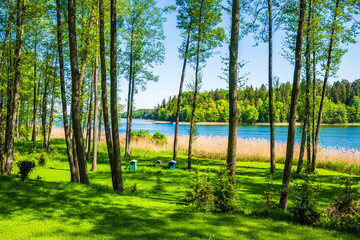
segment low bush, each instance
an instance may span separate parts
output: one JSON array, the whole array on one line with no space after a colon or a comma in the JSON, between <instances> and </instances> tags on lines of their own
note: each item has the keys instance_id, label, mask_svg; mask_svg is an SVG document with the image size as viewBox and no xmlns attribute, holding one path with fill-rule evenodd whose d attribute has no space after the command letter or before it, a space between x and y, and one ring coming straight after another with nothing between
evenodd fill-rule
<instances>
[{"instance_id":1,"label":"low bush","mask_svg":"<svg viewBox=\"0 0 360 240\"><path fill-rule=\"evenodd\" d=\"M157 132L155 133L154 133L153 137L152 137L155 143L163 145L166 145L168 143L167 138L164 134Z\"/></svg>"},{"instance_id":2,"label":"low bush","mask_svg":"<svg viewBox=\"0 0 360 240\"><path fill-rule=\"evenodd\" d=\"M214 201L216 209L220 210L222 212L233 212L237 207L236 194L236 190L234 182L234 177L229 174L228 170L220 170L218 173L217 177L217 181L215 185L214 190L215 201Z\"/></svg>"},{"instance_id":3,"label":"low bush","mask_svg":"<svg viewBox=\"0 0 360 240\"><path fill-rule=\"evenodd\" d=\"M46 152L44 151L42 151L39 156L38 159L38 164L41 166L46 166L49 160Z\"/></svg>"},{"instance_id":4,"label":"low bush","mask_svg":"<svg viewBox=\"0 0 360 240\"><path fill-rule=\"evenodd\" d=\"M317 198L318 192L320 186L312 183L309 174L306 174L302 183L295 183L294 194L294 206L291 212L292 212L294 216L294 220L299 223L308 225L318 223L321 215L320 211L318 207L318 202Z\"/></svg>"},{"instance_id":5,"label":"low bush","mask_svg":"<svg viewBox=\"0 0 360 240\"><path fill-rule=\"evenodd\" d=\"M161 178L158 176L156 182L155 187L154 185L154 190L157 191L162 191L163 190L163 186Z\"/></svg>"},{"instance_id":6,"label":"low bush","mask_svg":"<svg viewBox=\"0 0 360 240\"><path fill-rule=\"evenodd\" d=\"M325 209L325 214L326 216L324 222L326 226L332 229L336 229L342 231L347 231L355 233L360 233L360 210L359 191L357 188L353 188L353 181L351 177L348 177L345 182L344 186L340 185L340 189L334 198L332 205Z\"/></svg>"},{"instance_id":7,"label":"low bush","mask_svg":"<svg viewBox=\"0 0 360 240\"><path fill-rule=\"evenodd\" d=\"M25 179L27 179L31 171L35 168L35 164L34 161L28 161L24 160L24 161L17 162L17 165L19 169L19 173L21 177L21 181L23 181L23 183Z\"/></svg>"},{"instance_id":8,"label":"low bush","mask_svg":"<svg viewBox=\"0 0 360 240\"><path fill-rule=\"evenodd\" d=\"M264 211L266 216L269 216L270 212L276 210L276 206L275 197L277 194L277 192L271 187L271 183L270 178L271 180L271 176L269 173L266 178L265 189L263 195L261 196L260 203Z\"/></svg>"},{"instance_id":9,"label":"low bush","mask_svg":"<svg viewBox=\"0 0 360 240\"><path fill-rule=\"evenodd\" d=\"M183 201L185 204L190 205L201 208L208 209L212 208L212 207L214 203L214 197L213 190L210 184L208 174L205 174L202 176L199 175L199 168L198 165L195 169L195 176L188 187L184 198Z\"/></svg>"}]
</instances>

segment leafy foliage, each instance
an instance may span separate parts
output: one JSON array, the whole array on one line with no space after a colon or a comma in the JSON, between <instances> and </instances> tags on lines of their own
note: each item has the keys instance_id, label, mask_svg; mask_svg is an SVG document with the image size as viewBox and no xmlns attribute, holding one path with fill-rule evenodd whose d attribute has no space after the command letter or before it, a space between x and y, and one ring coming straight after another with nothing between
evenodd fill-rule
<instances>
[{"instance_id":1,"label":"leafy foliage","mask_svg":"<svg viewBox=\"0 0 360 240\"><path fill-rule=\"evenodd\" d=\"M227 170L219 170L217 177L217 181L214 190L215 201L214 202L217 209L223 212L232 212L237 208L236 195L236 189L234 184L233 183L234 181L234 177L229 174Z\"/></svg>"},{"instance_id":2,"label":"leafy foliage","mask_svg":"<svg viewBox=\"0 0 360 240\"><path fill-rule=\"evenodd\" d=\"M17 165L19 169L19 173L21 177L21 181L23 181L28 178L29 175L35 167L35 162L33 161L29 161L25 160L23 161L17 162Z\"/></svg>"},{"instance_id":3,"label":"leafy foliage","mask_svg":"<svg viewBox=\"0 0 360 240\"><path fill-rule=\"evenodd\" d=\"M314 224L319 222L320 216L320 211L318 207L317 195L318 195L319 186L312 183L309 174L306 174L303 182L299 184L297 183L295 184L294 201L293 199L294 205L292 212L294 215L294 221L304 224Z\"/></svg>"},{"instance_id":4,"label":"leafy foliage","mask_svg":"<svg viewBox=\"0 0 360 240\"><path fill-rule=\"evenodd\" d=\"M186 204L195 206L200 208L204 208L208 209L211 208L214 203L214 197L213 190L210 184L208 174L204 174L200 177L199 170L199 164L195 169L195 175L187 189L186 194L183 200Z\"/></svg>"},{"instance_id":5,"label":"leafy foliage","mask_svg":"<svg viewBox=\"0 0 360 240\"><path fill-rule=\"evenodd\" d=\"M44 151L42 151L39 156L38 159L38 164L41 166L46 166L48 163L49 159L46 152Z\"/></svg>"},{"instance_id":6,"label":"leafy foliage","mask_svg":"<svg viewBox=\"0 0 360 240\"><path fill-rule=\"evenodd\" d=\"M346 180L344 186L340 185L340 188L334 199L334 203L329 207L325 209L326 216L325 223L328 227L335 229L356 233L360 232L360 205L359 196L360 198L359 190L353 187L353 181L350 175Z\"/></svg>"},{"instance_id":7,"label":"leafy foliage","mask_svg":"<svg viewBox=\"0 0 360 240\"><path fill-rule=\"evenodd\" d=\"M262 196L261 197L260 202L265 212L266 216L269 216L270 212L276 209L276 203L274 197L277 193L271 186L270 178L271 178L270 174L268 174L266 178L265 190Z\"/></svg>"}]
</instances>

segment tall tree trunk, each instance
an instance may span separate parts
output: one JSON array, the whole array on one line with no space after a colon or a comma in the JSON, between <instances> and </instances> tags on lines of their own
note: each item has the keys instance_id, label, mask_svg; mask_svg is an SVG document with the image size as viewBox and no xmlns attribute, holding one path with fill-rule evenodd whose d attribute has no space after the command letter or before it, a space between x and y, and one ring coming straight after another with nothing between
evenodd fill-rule
<instances>
[{"instance_id":1,"label":"tall tree trunk","mask_svg":"<svg viewBox=\"0 0 360 240\"><path fill-rule=\"evenodd\" d=\"M71 178L71 182L78 182L79 180L79 173L74 162L72 150L70 133L68 123L67 107L66 98L65 82L64 69L64 64L62 44L62 38L61 19L60 4L60 0L56 0L57 22L57 31L58 49L59 55L60 75L61 97L62 101L63 119L65 136L67 151L68 159L70 167Z\"/></svg>"},{"instance_id":2,"label":"tall tree trunk","mask_svg":"<svg viewBox=\"0 0 360 240\"><path fill-rule=\"evenodd\" d=\"M108 102L107 96L106 77L106 61L105 57L104 22L104 11L103 0L99 0L99 19L100 17L99 26L100 49L101 71L101 85L102 91L101 89L102 99L102 107L104 120L105 132L106 141L108 152L111 170L112 180L114 190L118 189L116 178L116 171L113 156L113 146L111 134L110 130Z\"/></svg>"},{"instance_id":3,"label":"tall tree trunk","mask_svg":"<svg viewBox=\"0 0 360 240\"><path fill-rule=\"evenodd\" d=\"M111 21L111 33L110 37L111 41L110 46L110 73L111 87L110 91L111 103L111 118L112 128L113 152L114 168L116 175L116 185L113 190L117 190L123 193L123 187L122 174L121 163L120 146L119 137L118 122L117 99L117 57L116 50L117 52L116 45L117 36L116 21L116 0L111 0L111 5L110 9L111 15L110 17Z\"/></svg>"},{"instance_id":4,"label":"tall tree trunk","mask_svg":"<svg viewBox=\"0 0 360 240\"><path fill-rule=\"evenodd\" d=\"M88 54L88 47L90 43L90 39L91 35L88 33L85 38L84 45L85 46L84 50L81 55L80 72L79 83L80 81L80 117L82 120L83 114L83 106L82 99L83 93L82 89L84 85L83 82L84 82L85 72L87 64ZM95 7L96 1L93 1L93 4L91 8L91 13L88 27L89 31L88 31L89 33L91 28L92 30L95 14ZM85 119L84 124L82 129L86 128L85 127L86 117L83 119Z\"/></svg>"},{"instance_id":5,"label":"tall tree trunk","mask_svg":"<svg viewBox=\"0 0 360 240\"><path fill-rule=\"evenodd\" d=\"M17 106L18 111L17 109L16 120L16 141L19 141L19 136L20 138L19 134L20 122L20 116L21 100L21 96L20 94L19 101L17 102L18 108Z\"/></svg>"},{"instance_id":6,"label":"tall tree trunk","mask_svg":"<svg viewBox=\"0 0 360 240\"><path fill-rule=\"evenodd\" d=\"M98 132L98 141L101 142L102 130L102 117L103 119L102 114L103 112L101 108L100 110L99 117ZM100 102L100 106L104 105L102 103L102 99Z\"/></svg>"},{"instance_id":7,"label":"tall tree trunk","mask_svg":"<svg viewBox=\"0 0 360 240\"><path fill-rule=\"evenodd\" d=\"M0 153L1 173L2 175L5 171L5 160L4 156L3 139L3 126L2 128L3 116L2 112L3 106L3 92L1 91L0 109Z\"/></svg>"},{"instance_id":8,"label":"tall tree trunk","mask_svg":"<svg viewBox=\"0 0 360 240\"><path fill-rule=\"evenodd\" d=\"M11 31L12 22L15 14L14 13L16 9L14 9L9 15L7 22L7 27L5 31L4 42L2 50L2 54L0 62L0 77L2 74L2 72L5 61L5 57L6 55L9 38L8 38Z\"/></svg>"},{"instance_id":9,"label":"tall tree trunk","mask_svg":"<svg viewBox=\"0 0 360 240\"><path fill-rule=\"evenodd\" d=\"M95 74L94 64L93 62L93 67L91 83L90 94L89 111L88 117L87 134L87 145L86 143L87 149L87 154L86 159L88 160L90 159L91 141L91 136L92 118L92 109L93 93Z\"/></svg>"},{"instance_id":10,"label":"tall tree trunk","mask_svg":"<svg viewBox=\"0 0 360 240\"><path fill-rule=\"evenodd\" d=\"M95 60L95 65L94 84L94 112L93 139L93 152L92 167L91 171L96 171L97 169L97 125L98 105L98 57L96 57Z\"/></svg>"},{"instance_id":11,"label":"tall tree trunk","mask_svg":"<svg viewBox=\"0 0 360 240\"><path fill-rule=\"evenodd\" d=\"M133 90L133 80L134 82L133 75L133 49L134 27L132 23L131 37L130 46L130 56L129 73L129 77L128 94L127 113L126 131L125 146L125 157L130 157L131 152L130 151L131 132L130 127L131 129L131 123L130 125L131 118L130 113L132 106L132 101L131 94Z\"/></svg>"},{"instance_id":12,"label":"tall tree trunk","mask_svg":"<svg viewBox=\"0 0 360 240\"><path fill-rule=\"evenodd\" d=\"M128 141L128 144L127 144L129 152L129 157L131 154L131 146L130 148L131 140L132 123L133 111L134 105L134 101L135 83L135 70L134 71L133 69L132 76L133 74L132 79L131 96L130 105L129 122L129 133L127 141ZM136 62L135 60L133 64L134 68L134 70L136 67Z\"/></svg>"},{"instance_id":13,"label":"tall tree trunk","mask_svg":"<svg viewBox=\"0 0 360 240\"><path fill-rule=\"evenodd\" d=\"M194 130L195 114L197 97L198 89L198 85L200 57L201 34L202 15L203 5L204 0L201 0L200 10L199 17L198 35L197 44L197 49L196 51L197 57L196 61L195 78L194 101L193 104L191 119L190 130L189 142L188 155L188 170L191 170L192 147L193 139L194 141L194 136L193 132Z\"/></svg>"},{"instance_id":14,"label":"tall tree trunk","mask_svg":"<svg viewBox=\"0 0 360 240\"><path fill-rule=\"evenodd\" d=\"M306 138L308 130L308 122L306 118L306 116L304 116L303 129L302 127L301 136L300 150L298 163L297 170L297 174L300 174L302 170L303 166L304 149L305 149Z\"/></svg>"},{"instance_id":15,"label":"tall tree trunk","mask_svg":"<svg viewBox=\"0 0 360 240\"><path fill-rule=\"evenodd\" d=\"M305 23L306 9L306 0L300 0L300 13L298 27L296 44L295 55L295 65L293 87L292 92L290 112L289 125L287 143L286 159L285 163L281 194L280 201L280 206L285 212L287 209L288 198L289 190L289 185L292 165L294 152L295 129L296 125L296 112L298 100L300 79L301 70L302 48L304 28Z\"/></svg>"},{"instance_id":16,"label":"tall tree trunk","mask_svg":"<svg viewBox=\"0 0 360 240\"><path fill-rule=\"evenodd\" d=\"M56 69L54 69L54 75L52 91L51 108L50 112L49 129L47 145L47 151L50 152L50 146L51 134L53 123L54 106L55 102L55 95L56 77Z\"/></svg>"},{"instance_id":17,"label":"tall tree trunk","mask_svg":"<svg viewBox=\"0 0 360 240\"><path fill-rule=\"evenodd\" d=\"M312 154L314 154L315 150L315 132L316 124L315 126L316 120L316 52L315 45L316 47L314 33L313 31L313 86L312 84L313 90L312 94L313 98L313 109L312 116L313 114L312 123ZM314 158L313 156L311 163L312 165L313 158Z\"/></svg>"},{"instance_id":18,"label":"tall tree trunk","mask_svg":"<svg viewBox=\"0 0 360 240\"><path fill-rule=\"evenodd\" d=\"M19 90L20 74L21 64L21 60L24 30L24 22L26 10L26 0L17 0L17 30L16 39L15 62L15 71L13 84L13 88L11 96L8 101L13 105L11 110L8 114L9 123L7 126L6 131L8 135L8 140L7 138L6 144L7 158L3 175L10 175L13 165L14 140L14 128L17 109L18 96ZM20 2L22 2L22 6L20 6Z\"/></svg>"},{"instance_id":19,"label":"tall tree trunk","mask_svg":"<svg viewBox=\"0 0 360 240\"><path fill-rule=\"evenodd\" d=\"M47 67L45 68L44 81L45 81L44 84L43 102L42 109L42 119L43 137L43 148L46 149L47 149L46 125L47 107L47 90L48 82L47 71ZM51 64L52 68L54 63L54 58L52 61L52 66Z\"/></svg>"},{"instance_id":20,"label":"tall tree trunk","mask_svg":"<svg viewBox=\"0 0 360 240\"><path fill-rule=\"evenodd\" d=\"M270 132L270 170L271 174L275 174L276 169L275 166L275 139L274 120L273 99L273 65L272 67L273 61L273 46L272 37L273 33L272 26L273 22L272 13L272 0L268 0L269 25L268 33L269 35L269 64L268 62L269 68L269 74L268 78L269 82L269 110Z\"/></svg>"},{"instance_id":21,"label":"tall tree trunk","mask_svg":"<svg viewBox=\"0 0 360 240\"><path fill-rule=\"evenodd\" d=\"M227 162L227 167L231 176L235 176L236 159L237 143L237 125L238 121L237 110L237 62L238 54L239 22L239 18L240 0L233 0L232 7L232 13L231 36L229 51L230 50L229 57L230 55L229 70L229 135L228 139Z\"/></svg>"},{"instance_id":22,"label":"tall tree trunk","mask_svg":"<svg viewBox=\"0 0 360 240\"><path fill-rule=\"evenodd\" d=\"M184 83L186 66L187 64L188 54L190 41L192 25L193 21L192 20L192 15L189 22L187 38L184 56L183 66L182 71L180 84L178 98L176 114L175 131L174 141L173 154L173 160L177 160L177 147L178 135L178 131L180 112L180 107L182 99L183 83Z\"/></svg>"},{"instance_id":23,"label":"tall tree trunk","mask_svg":"<svg viewBox=\"0 0 360 240\"><path fill-rule=\"evenodd\" d=\"M317 150L320 131L322 118L324 104L325 102L326 90L326 86L330 71L331 64L332 60L332 55L334 42L335 34L335 30L337 26L337 18L340 6L340 0L336 0L336 6L334 12L333 20L331 30L330 40L328 50L327 63L324 78L322 92L322 96L320 104L317 122L315 137L315 145L313 155L312 166L311 171L313 172L317 171L316 170Z\"/></svg>"},{"instance_id":24,"label":"tall tree trunk","mask_svg":"<svg viewBox=\"0 0 360 240\"><path fill-rule=\"evenodd\" d=\"M80 178L80 182L84 184L89 184L87 169L87 163L86 165L84 146L83 136L81 128L80 108L80 83L78 66L77 51L76 28L75 0L68 0L68 16L69 34L70 54L70 58L72 78L72 107L73 129L76 146L76 150L79 166Z\"/></svg>"},{"instance_id":25,"label":"tall tree trunk","mask_svg":"<svg viewBox=\"0 0 360 240\"><path fill-rule=\"evenodd\" d=\"M36 86L37 74L37 36L35 36L35 42L34 61L34 87L33 85L34 89L33 111L33 128L32 135L33 149L36 149L36 127L37 109L37 90Z\"/></svg>"},{"instance_id":26,"label":"tall tree trunk","mask_svg":"<svg viewBox=\"0 0 360 240\"><path fill-rule=\"evenodd\" d=\"M301 173L303 165L303 161L305 145L305 140L310 138L309 137L308 132L309 132L310 126L309 122L310 120L310 102L311 68L311 40L310 33L311 35L312 16L312 12L313 4L312 0L309 0L309 4L307 24L306 39L306 49L305 53L306 65L306 99L304 119L303 127L301 144L300 148L300 152L297 170L297 174ZM309 162L309 148L307 148L307 158ZM307 147L308 145L308 141L307 141Z\"/></svg>"}]
</instances>

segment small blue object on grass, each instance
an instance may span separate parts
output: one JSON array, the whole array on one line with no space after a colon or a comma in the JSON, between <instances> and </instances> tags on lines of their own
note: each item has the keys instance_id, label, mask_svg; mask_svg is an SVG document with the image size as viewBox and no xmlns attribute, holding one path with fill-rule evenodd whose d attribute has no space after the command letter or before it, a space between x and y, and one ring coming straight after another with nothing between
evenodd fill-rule
<instances>
[{"instance_id":1,"label":"small blue object on grass","mask_svg":"<svg viewBox=\"0 0 360 240\"><path fill-rule=\"evenodd\" d=\"M171 170L175 170L176 161L174 160L172 160L168 162L169 164L169 169Z\"/></svg>"},{"instance_id":2,"label":"small blue object on grass","mask_svg":"<svg viewBox=\"0 0 360 240\"><path fill-rule=\"evenodd\" d=\"M131 160L130 163L130 170L136 170L137 168L137 160Z\"/></svg>"}]
</instances>

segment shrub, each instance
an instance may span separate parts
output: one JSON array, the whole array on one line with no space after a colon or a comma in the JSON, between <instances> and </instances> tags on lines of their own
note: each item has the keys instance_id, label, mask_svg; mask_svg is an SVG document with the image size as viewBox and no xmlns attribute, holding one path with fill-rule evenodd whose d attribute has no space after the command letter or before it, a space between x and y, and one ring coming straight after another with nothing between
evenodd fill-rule
<instances>
[{"instance_id":1,"label":"shrub","mask_svg":"<svg viewBox=\"0 0 360 240\"><path fill-rule=\"evenodd\" d=\"M212 187L211 187L208 174L204 174L200 179L199 172L199 167L195 167L195 176L188 187L188 191L186 191L186 194L183 200L184 203L188 205L192 205L200 208L204 208L208 209L212 207L214 203L214 196Z\"/></svg>"},{"instance_id":2,"label":"shrub","mask_svg":"<svg viewBox=\"0 0 360 240\"><path fill-rule=\"evenodd\" d=\"M344 186L340 185L340 189L334 198L334 203L329 207L325 209L326 216L325 223L328 227L342 231L347 231L356 233L360 231L360 208L359 193L358 189L352 187L353 183L351 176L346 179Z\"/></svg>"},{"instance_id":3,"label":"shrub","mask_svg":"<svg viewBox=\"0 0 360 240\"><path fill-rule=\"evenodd\" d=\"M19 169L19 173L21 177L21 180L24 182L25 179L27 179L31 171L35 168L35 164L34 161L28 161L24 160L24 161L17 162L17 165Z\"/></svg>"},{"instance_id":4,"label":"shrub","mask_svg":"<svg viewBox=\"0 0 360 240\"><path fill-rule=\"evenodd\" d=\"M137 184L138 183L134 183L134 184L131 188L131 192L137 192L138 191Z\"/></svg>"},{"instance_id":5,"label":"shrub","mask_svg":"<svg viewBox=\"0 0 360 240\"><path fill-rule=\"evenodd\" d=\"M261 198L260 202L264 211L265 211L266 216L269 216L269 213L274 210L276 209L276 203L274 199L274 196L277 194L275 190L271 187L270 178L271 178L270 174L268 174L265 186L265 190Z\"/></svg>"},{"instance_id":6,"label":"shrub","mask_svg":"<svg viewBox=\"0 0 360 240\"><path fill-rule=\"evenodd\" d=\"M155 186L154 187L155 192L156 191L160 191L163 190L163 186L161 178L158 176L156 182Z\"/></svg>"},{"instance_id":7,"label":"shrub","mask_svg":"<svg viewBox=\"0 0 360 240\"><path fill-rule=\"evenodd\" d=\"M318 196L317 191L319 190L319 186L312 183L309 174L306 174L304 181L300 184L296 183L295 186L294 209L293 207L292 213L294 214L294 220L299 223L306 224L314 224L318 222L320 217L320 211L319 211L316 197Z\"/></svg>"},{"instance_id":8,"label":"shrub","mask_svg":"<svg viewBox=\"0 0 360 240\"><path fill-rule=\"evenodd\" d=\"M46 166L48 162L48 157L46 152L44 151L42 151L39 156L38 160L38 164L41 166Z\"/></svg>"},{"instance_id":9,"label":"shrub","mask_svg":"<svg viewBox=\"0 0 360 240\"><path fill-rule=\"evenodd\" d=\"M167 138L164 134L158 132L154 133L153 138L153 139L157 144L166 145L168 143Z\"/></svg>"},{"instance_id":10,"label":"shrub","mask_svg":"<svg viewBox=\"0 0 360 240\"><path fill-rule=\"evenodd\" d=\"M151 139L151 135L149 134L149 130L140 130L138 131L132 131L131 134L131 138L136 139Z\"/></svg>"},{"instance_id":11,"label":"shrub","mask_svg":"<svg viewBox=\"0 0 360 240\"><path fill-rule=\"evenodd\" d=\"M236 198L236 189L234 183L234 177L229 174L228 170L221 171L221 169L218 173L217 180L216 184L214 188L215 203L215 207L219 210L223 212L230 212L234 211L237 207Z\"/></svg>"}]
</instances>

